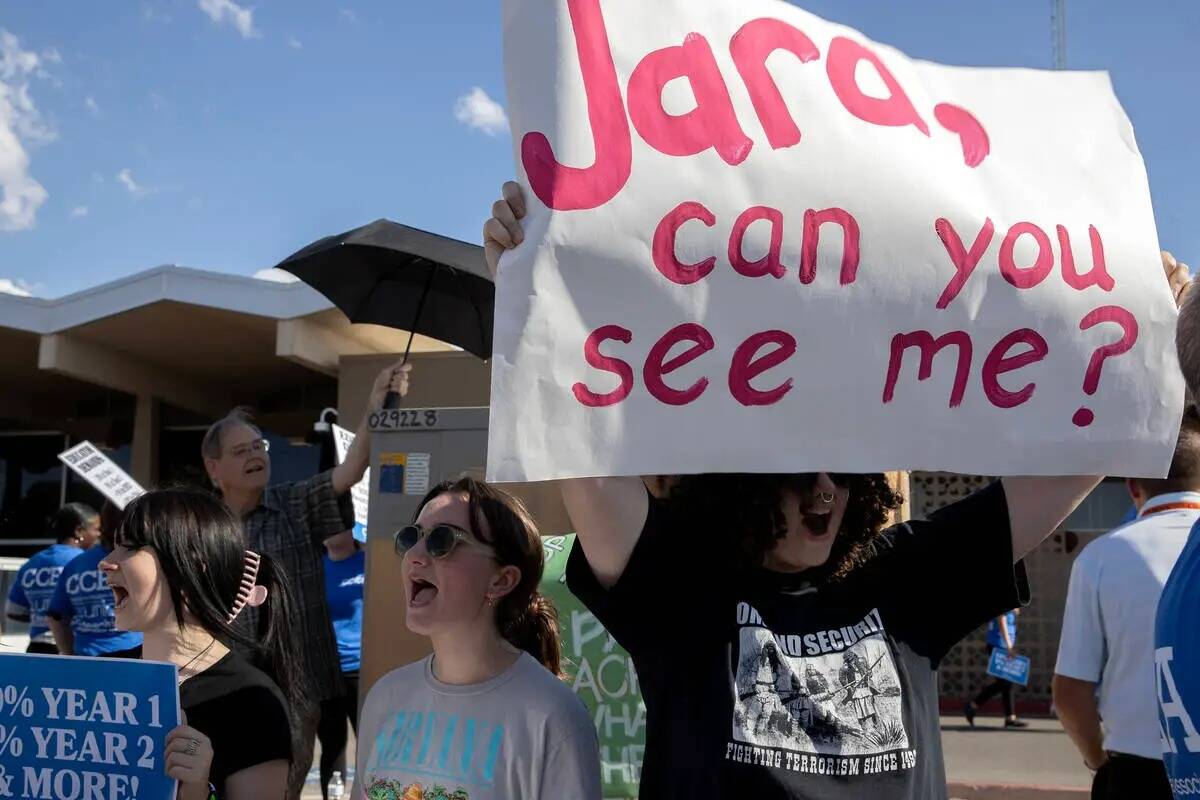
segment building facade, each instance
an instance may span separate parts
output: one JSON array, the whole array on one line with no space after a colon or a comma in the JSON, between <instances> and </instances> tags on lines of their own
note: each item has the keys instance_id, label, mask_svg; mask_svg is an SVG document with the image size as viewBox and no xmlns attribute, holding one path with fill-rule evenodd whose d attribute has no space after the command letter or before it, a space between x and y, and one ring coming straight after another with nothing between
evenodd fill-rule
<instances>
[{"instance_id":1,"label":"building facade","mask_svg":"<svg viewBox=\"0 0 1200 800\"><path fill-rule=\"evenodd\" d=\"M324 409L337 409L342 359L403 352L407 333L372 325L352 325L324 297L303 284L275 282L176 267L161 267L56 300L0 295L0 466L0 556L18 557L45 544L49 519L63 502L82 501L99 508L102 497L58 462L57 453L86 438L101 448L145 486L185 482L207 484L198 453L205 427L237 405L250 407L271 439L275 481L311 475L321 463L322 449L312 436L313 424ZM450 346L418 335L413 353L458 355Z\"/></svg>"}]
</instances>

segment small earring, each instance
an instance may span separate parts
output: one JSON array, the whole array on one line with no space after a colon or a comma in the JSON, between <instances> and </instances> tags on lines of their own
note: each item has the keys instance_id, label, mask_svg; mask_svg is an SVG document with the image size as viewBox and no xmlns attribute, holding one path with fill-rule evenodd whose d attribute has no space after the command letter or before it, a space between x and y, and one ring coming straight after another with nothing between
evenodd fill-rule
<instances>
[{"instance_id":1,"label":"small earring","mask_svg":"<svg viewBox=\"0 0 1200 800\"><path fill-rule=\"evenodd\" d=\"M486 599L487 601L487 605L490 607L494 605L494 597L488 595Z\"/></svg>"}]
</instances>

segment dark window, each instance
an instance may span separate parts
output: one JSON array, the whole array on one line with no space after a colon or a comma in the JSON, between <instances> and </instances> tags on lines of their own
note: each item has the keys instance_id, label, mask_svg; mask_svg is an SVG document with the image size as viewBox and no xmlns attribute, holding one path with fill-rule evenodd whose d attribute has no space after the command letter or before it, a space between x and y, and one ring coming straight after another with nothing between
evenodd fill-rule
<instances>
[{"instance_id":1,"label":"dark window","mask_svg":"<svg viewBox=\"0 0 1200 800\"><path fill-rule=\"evenodd\" d=\"M1095 531L1105 532L1123 524L1133 512L1133 504L1123 479L1108 478L1096 487L1064 523L1065 528L1079 532Z\"/></svg>"},{"instance_id":2,"label":"dark window","mask_svg":"<svg viewBox=\"0 0 1200 800\"><path fill-rule=\"evenodd\" d=\"M266 436L270 442L271 468L271 485L307 479L318 473L321 448L303 443L295 444L288 439L276 436L268 432Z\"/></svg>"},{"instance_id":3,"label":"dark window","mask_svg":"<svg viewBox=\"0 0 1200 800\"><path fill-rule=\"evenodd\" d=\"M49 522L60 506L62 489L63 467L56 457L65 447L65 437L60 434L31 434L27 435L0 435L0 546L7 540L49 539ZM6 554L17 555L16 551L4 548Z\"/></svg>"},{"instance_id":4,"label":"dark window","mask_svg":"<svg viewBox=\"0 0 1200 800\"><path fill-rule=\"evenodd\" d=\"M161 430L159 440L159 484L164 487L186 485L210 489L212 484L207 478L200 456L201 446L204 435L204 429L188 429Z\"/></svg>"}]
</instances>

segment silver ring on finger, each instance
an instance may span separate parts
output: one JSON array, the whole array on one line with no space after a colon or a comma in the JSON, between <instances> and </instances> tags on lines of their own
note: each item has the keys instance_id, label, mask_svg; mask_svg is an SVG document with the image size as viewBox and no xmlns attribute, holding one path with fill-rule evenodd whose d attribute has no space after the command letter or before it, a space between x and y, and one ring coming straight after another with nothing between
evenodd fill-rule
<instances>
[{"instance_id":1,"label":"silver ring on finger","mask_svg":"<svg viewBox=\"0 0 1200 800\"><path fill-rule=\"evenodd\" d=\"M189 740L189 741L187 746L184 751L187 755L192 756L196 755L199 744L199 741L193 738Z\"/></svg>"}]
</instances>

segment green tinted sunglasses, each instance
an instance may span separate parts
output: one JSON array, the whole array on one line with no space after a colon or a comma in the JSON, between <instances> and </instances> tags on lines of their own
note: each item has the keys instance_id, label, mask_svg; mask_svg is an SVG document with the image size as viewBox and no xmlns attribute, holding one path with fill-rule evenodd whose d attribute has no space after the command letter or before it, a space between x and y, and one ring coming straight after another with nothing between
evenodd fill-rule
<instances>
[{"instance_id":1,"label":"green tinted sunglasses","mask_svg":"<svg viewBox=\"0 0 1200 800\"><path fill-rule=\"evenodd\" d=\"M433 559L441 559L449 556L460 543L485 549L491 550L490 546L477 540L467 531L459 527L446 523L441 523L427 529L415 524L405 526L396 533L394 545L396 554L402 557L418 543L421 539L425 539L426 550Z\"/></svg>"}]
</instances>

